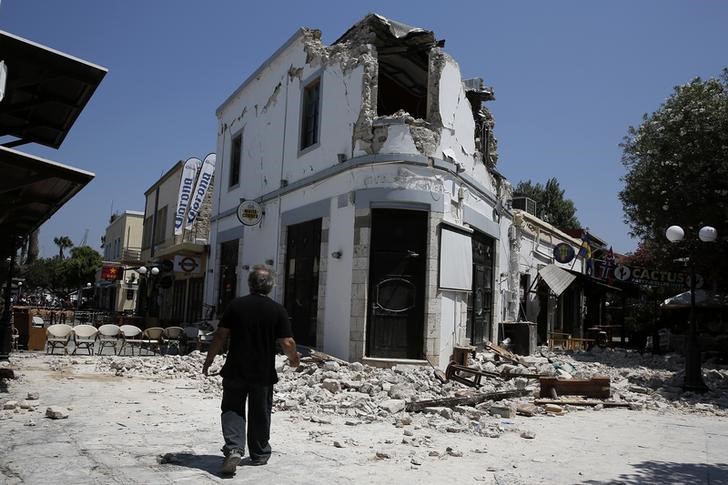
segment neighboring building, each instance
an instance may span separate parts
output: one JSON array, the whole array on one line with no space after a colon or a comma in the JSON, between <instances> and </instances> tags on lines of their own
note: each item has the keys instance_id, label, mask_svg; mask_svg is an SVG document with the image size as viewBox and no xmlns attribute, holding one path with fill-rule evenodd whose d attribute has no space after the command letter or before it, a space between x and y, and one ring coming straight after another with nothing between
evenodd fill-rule
<instances>
[{"instance_id":1,"label":"neighboring building","mask_svg":"<svg viewBox=\"0 0 728 485\"><path fill-rule=\"evenodd\" d=\"M206 288L206 300L221 312L232 297L247 294L247 270L256 263L269 262L279 274L274 297L288 308L296 341L349 360L411 360L443 366L449 362L455 345L496 339L497 323L504 319L502 297L507 282L497 277L508 266L509 186L492 168L496 159L491 116L481 103L494 98L480 79L462 81L458 64L444 52L433 33L369 14L329 47L321 43L318 30L300 29L219 107L216 181L211 239L211 270ZM235 215L242 199L248 206L244 226Z\"/></svg>"},{"instance_id":2,"label":"neighboring building","mask_svg":"<svg viewBox=\"0 0 728 485\"><path fill-rule=\"evenodd\" d=\"M138 314L145 316L150 324L175 324L200 320L202 314L204 281L207 263L209 224L212 190L206 192L198 215L188 229L183 227L180 234L175 234L175 217L185 165L185 161L179 161L144 193L146 198L141 246L141 259L147 271L140 279L140 296L137 307Z\"/></svg>"},{"instance_id":3,"label":"neighboring building","mask_svg":"<svg viewBox=\"0 0 728 485\"><path fill-rule=\"evenodd\" d=\"M138 289L139 275L135 270L141 263L141 244L144 213L136 211L127 210L122 213L112 215L109 224L106 229L103 242L103 268L97 273L96 284L96 301L99 309L115 312L131 312L136 308Z\"/></svg>"}]
</instances>

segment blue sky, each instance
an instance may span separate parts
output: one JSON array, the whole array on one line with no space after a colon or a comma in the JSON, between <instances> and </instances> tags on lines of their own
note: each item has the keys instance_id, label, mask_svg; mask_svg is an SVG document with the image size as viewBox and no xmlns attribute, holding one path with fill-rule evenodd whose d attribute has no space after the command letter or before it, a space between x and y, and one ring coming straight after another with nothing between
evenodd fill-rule
<instances>
[{"instance_id":1,"label":"blue sky","mask_svg":"<svg viewBox=\"0 0 728 485\"><path fill-rule=\"evenodd\" d=\"M112 210L143 210L144 191L178 160L214 152L216 132L215 108L301 25L321 29L325 43L332 42L368 12L375 12L405 23L433 30L437 38L446 40L445 50L459 62L464 77L481 77L496 90L496 101L488 104L495 117L500 159L497 167L513 184L526 179L542 183L555 176L576 205L581 223L612 244L617 252L634 250L617 195L622 186L621 141L629 125L638 125L644 112L653 112L675 87L694 77L716 77L728 63L728 2L696 0L519 2L329 1L294 2L91 0L7 0L0 2L0 29L109 68L109 72L59 150L26 144L21 150L94 172L97 178L41 228L41 252L46 256L54 254L53 236L67 235L78 244L88 228L88 244L97 248Z\"/></svg>"}]
</instances>

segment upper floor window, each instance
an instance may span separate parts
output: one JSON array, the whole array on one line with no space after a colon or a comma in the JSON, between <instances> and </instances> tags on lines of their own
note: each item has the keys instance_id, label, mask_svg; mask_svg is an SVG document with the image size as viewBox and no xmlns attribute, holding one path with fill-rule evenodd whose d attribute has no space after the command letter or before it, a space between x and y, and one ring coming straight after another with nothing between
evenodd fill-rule
<instances>
[{"instance_id":1,"label":"upper floor window","mask_svg":"<svg viewBox=\"0 0 728 485\"><path fill-rule=\"evenodd\" d=\"M303 90L300 149L303 150L318 143L320 134L320 110L321 88L321 78L318 77L305 86Z\"/></svg>"},{"instance_id":2,"label":"upper floor window","mask_svg":"<svg viewBox=\"0 0 728 485\"><path fill-rule=\"evenodd\" d=\"M242 132L233 137L232 141L230 163L228 188L238 185L240 181L241 162L242 142Z\"/></svg>"},{"instance_id":3,"label":"upper floor window","mask_svg":"<svg viewBox=\"0 0 728 485\"><path fill-rule=\"evenodd\" d=\"M142 249L149 249L152 245L152 234L153 220L153 216L148 216L144 221L143 225L142 244Z\"/></svg>"},{"instance_id":4,"label":"upper floor window","mask_svg":"<svg viewBox=\"0 0 728 485\"><path fill-rule=\"evenodd\" d=\"M155 232L153 242L155 244L159 244L164 242L166 238L167 214L167 206L165 206L158 210L156 215L155 228L154 226Z\"/></svg>"}]
</instances>

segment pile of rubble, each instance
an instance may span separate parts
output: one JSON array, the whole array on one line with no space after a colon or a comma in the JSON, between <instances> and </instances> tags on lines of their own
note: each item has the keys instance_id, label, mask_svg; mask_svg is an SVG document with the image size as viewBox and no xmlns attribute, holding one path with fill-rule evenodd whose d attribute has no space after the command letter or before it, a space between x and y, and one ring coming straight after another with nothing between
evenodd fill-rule
<instances>
[{"instance_id":1,"label":"pile of rubble","mask_svg":"<svg viewBox=\"0 0 728 485\"><path fill-rule=\"evenodd\" d=\"M513 417L541 414L558 415L577 410L597 410L612 406L627 407L634 410L648 409L669 412L728 415L728 368L712 365L705 365L705 379L712 391L700 396L680 389L684 359L674 354L656 356L621 350L597 349L590 352L556 352L543 348L538 356L523 357L503 355L499 347L475 355L464 368L479 375L476 384L450 379L432 367L411 365L377 368L357 362L348 363L314 351L315 358L305 357L297 370L287 366L282 355L275 360L280 382L275 386L274 405L276 410L291 412L292 418L324 423L339 422L350 426L377 421L389 421L398 426L411 425L454 433L463 432L493 437L509 431L520 432ZM196 351L186 356L102 356L98 357L42 356L51 370L62 371L72 365L85 365L97 373L151 378L184 380L185 388L196 389L211 398L221 396L222 379L218 374L224 360L223 356L216 357L209 378L200 373L206 355ZM575 380L589 380L601 375L609 387L606 399L579 402L554 395L555 400L537 399L546 376ZM533 434L521 433L523 438L533 438Z\"/></svg>"}]
</instances>

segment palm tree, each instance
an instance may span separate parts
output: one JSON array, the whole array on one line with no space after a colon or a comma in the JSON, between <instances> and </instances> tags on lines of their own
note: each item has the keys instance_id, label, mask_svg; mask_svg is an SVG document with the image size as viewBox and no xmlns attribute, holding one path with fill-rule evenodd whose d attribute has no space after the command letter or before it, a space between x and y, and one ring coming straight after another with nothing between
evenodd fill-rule
<instances>
[{"instance_id":1,"label":"palm tree","mask_svg":"<svg viewBox=\"0 0 728 485\"><path fill-rule=\"evenodd\" d=\"M64 249L73 247L73 244L71 240L68 236L60 236L54 238L53 241L59 248L59 257L61 260L65 258L63 253Z\"/></svg>"}]
</instances>

